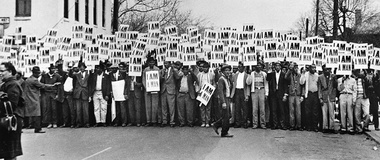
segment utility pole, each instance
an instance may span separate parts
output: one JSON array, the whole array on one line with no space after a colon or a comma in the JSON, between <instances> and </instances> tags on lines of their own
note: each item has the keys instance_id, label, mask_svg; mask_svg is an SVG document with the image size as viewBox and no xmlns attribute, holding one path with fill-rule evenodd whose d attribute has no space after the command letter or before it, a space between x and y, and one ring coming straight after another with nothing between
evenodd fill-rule
<instances>
[{"instance_id":1,"label":"utility pole","mask_svg":"<svg viewBox=\"0 0 380 160\"><path fill-rule=\"evenodd\" d=\"M118 0L114 0L113 15L112 32L114 35L116 31L117 33L118 29L118 20L119 2Z\"/></svg>"},{"instance_id":2,"label":"utility pole","mask_svg":"<svg viewBox=\"0 0 380 160\"><path fill-rule=\"evenodd\" d=\"M336 40L337 39L338 31L339 20L338 9L339 8L338 4L338 0L334 0L333 11L333 40Z\"/></svg>"},{"instance_id":3,"label":"utility pole","mask_svg":"<svg viewBox=\"0 0 380 160\"><path fill-rule=\"evenodd\" d=\"M319 25L318 27L319 23L319 1L321 0L317 0L316 3L316 12L315 27L315 36L318 36L318 29Z\"/></svg>"},{"instance_id":4,"label":"utility pole","mask_svg":"<svg viewBox=\"0 0 380 160\"><path fill-rule=\"evenodd\" d=\"M308 36L309 28L309 20L307 17L306 22L306 29L305 38L309 37Z\"/></svg>"}]
</instances>

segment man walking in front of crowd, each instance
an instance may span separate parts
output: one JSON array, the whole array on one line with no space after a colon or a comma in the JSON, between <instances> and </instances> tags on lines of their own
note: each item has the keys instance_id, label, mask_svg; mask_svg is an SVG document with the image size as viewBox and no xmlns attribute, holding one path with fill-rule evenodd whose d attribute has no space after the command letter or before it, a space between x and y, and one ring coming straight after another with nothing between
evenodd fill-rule
<instances>
[{"instance_id":1,"label":"man walking in front of crowd","mask_svg":"<svg viewBox=\"0 0 380 160\"><path fill-rule=\"evenodd\" d=\"M285 75L286 74L281 71L281 64L282 63L279 62L275 63L275 72L270 73L266 78L269 84L269 94L271 95L270 99L271 103L271 108L273 124L272 129L282 129L286 130L287 129L284 122L284 101L286 101L287 95L286 96L287 91L286 91L288 86L285 79Z\"/></svg>"},{"instance_id":2,"label":"man walking in front of crowd","mask_svg":"<svg viewBox=\"0 0 380 160\"><path fill-rule=\"evenodd\" d=\"M128 105L127 107L128 102L126 101L127 99L124 101L115 101L116 113L116 117L114 121L114 127L116 127L120 125L121 122L122 127L125 127L127 124L127 115ZM118 81L123 80L121 81L126 81L127 77L125 68L126 66L127 65L123 62L119 63L121 64L113 64L113 66L111 66L110 78L111 82ZM119 86L123 88L124 88L124 92L126 90L128 86L124 83L124 86ZM113 98L114 94L112 91L112 87L110 86L111 88L111 92Z\"/></svg>"},{"instance_id":3,"label":"man walking in front of crowd","mask_svg":"<svg viewBox=\"0 0 380 160\"><path fill-rule=\"evenodd\" d=\"M57 116L57 109L58 87L56 86L57 87L48 88L44 88L42 91L43 103L43 122L49 124L46 128L56 128L58 119ZM54 84L60 82L61 82L61 76L56 73L56 68L54 64L50 64L49 71L48 73L42 75L40 82L44 84Z\"/></svg>"},{"instance_id":4,"label":"man walking in front of crowd","mask_svg":"<svg viewBox=\"0 0 380 160\"><path fill-rule=\"evenodd\" d=\"M354 133L353 122L354 124L353 113L353 104L356 104L357 90L357 84L355 78L347 75L338 79L338 90L340 93L339 101L340 103L341 126L341 133L346 133L347 131L351 133L352 134ZM348 125L347 127L346 119L346 115L348 118Z\"/></svg>"},{"instance_id":5,"label":"man walking in front of crowd","mask_svg":"<svg viewBox=\"0 0 380 160\"><path fill-rule=\"evenodd\" d=\"M267 79L267 75L266 73L262 71L262 66L260 63L256 65L255 69L247 79L246 81L247 85L251 85L251 91L253 117L252 118L253 127L251 128L256 129L260 124L261 129L266 129L265 112L265 99L267 98L269 91L268 83ZM259 125L258 123L258 117L260 123ZM258 113L260 110L260 114Z\"/></svg>"},{"instance_id":6,"label":"man walking in front of crowd","mask_svg":"<svg viewBox=\"0 0 380 160\"><path fill-rule=\"evenodd\" d=\"M25 115L26 117L30 117L30 124L34 123L35 133L45 133L45 131L42 131L41 124L41 118L40 97L40 89L55 88L53 87L57 85L60 83L50 84L44 84L38 81L38 79L40 76L41 72L39 67L37 66L36 66L32 68L32 76L27 79L23 84L23 90L25 101Z\"/></svg>"},{"instance_id":7,"label":"man walking in front of crowd","mask_svg":"<svg viewBox=\"0 0 380 160\"><path fill-rule=\"evenodd\" d=\"M156 124L162 122L161 115L161 111L159 111L159 93L157 92L148 92L146 91L147 87L146 80L146 76L147 72L152 71L158 71L158 72L160 75L159 68L155 66L155 62L154 58L150 57L147 60L148 66L149 67L145 68L142 74L142 83L145 89L145 97L146 115L146 119L147 123L146 126L158 125Z\"/></svg>"},{"instance_id":8,"label":"man walking in front of crowd","mask_svg":"<svg viewBox=\"0 0 380 160\"><path fill-rule=\"evenodd\" d=\"M234 112L232 110L231 114L235 114L234 119L235 124L234 128L239 128L243 125L244 128L248 128L248 110L247 105L249 94L250 92L249 87L246 82L249 75L245 72L245 68L242 62L239 62L238 67L238 72L233 75L232 79L233 81L231 95L231 100L234 101Z\"/></svg>"},{"instance_id":9,"label":"man walking in front of crowd","mask_svg":"<svg viewBox=\"0 0 380 160\"><path fill-rule=\"evenodd\" d=\"M320 102L318 94L318 79L319 75L316 72L316 67L314 64L310 66L310 71L301 76L301 84L306 86L305 87L304 97L306 100L305 105L305 109L306 123L306 127L308 131L313 131L318 132L319 112Z\"/></svg>"},{"instance_id":10,"label":"man walking in front of crowd","mask_svg":"<svg viewBox=\"0 0 380 160\"><path fill-rule=\"evenodd\" d=\"M171 127L175 127L174 115L175 117L175 104L176 88L175 79L178 79L178 72L177 68L171 66L171 62L169 61L165 61L164 64L164 69L161 70L161 81L160 79L161 87L160 91L161 95L161 100L162 118L162 122L161 127L165 127L169 121ZM168 117L169 115L169 119L168 121Z\"/></svg>"},{"instance_id":11,"label":"man walking in front of crowd","mask_svg":"<svg viewBox=\"0 0 380 160\"><path fill-rule=\"evenodd\" d=\"M331 73L331 68L328 68L323 66L323 74L320 75L318 79L318 84L319 98L322 105L323 103L322 109L323 123L322 127L323 129L323 133L331 132L332 133L337 133L335 130L334 119L335 121L335 113L334 113L336 94L336 90L338 85L337 83L337 79L335 75Z\"/></svg>"},{"instance_id":12,"label":"man walking in front of crowd","mask_svg":"<svg viewBox=\"0 0 380 160\"><path fill-rule=\"evenodd\" d=\"M200 90L204 84L208 83L216 87L215 80L214 82L215 76L216 75L212 72L209 72L209 63L205 61L201 61L199 67L202 68L202 72L198 73L197 77L199 81L199 88L198 92L199 94ZM201 127L209 127L210 119L211 103L211 99L206 106L203 104L201 104L201 115L202 123Z\"/></svg>"},{"instance_id":13,"label":"man walking in front of crowd","mask_svg":"<svg viewBox=\"0 0 380 160\"><path fill-rule=\"evenodd\" d=\"M289 69L286 74L285 78L288 82L289 86L287 91L289 103L289 120L290 130L298 130L302 131L301 122L301 102L303 101L303 97L301 97L302 93L302 87L300 83L301 74L299 73L298 72L298 64L294 62L295 63L290 64Z\"/></svg>"},{"instance_id":14,"label":"man walking in front of crowd","mask_svg":"<svg viewBox=\"0 0 380 160\"><path fill-rule=\"evenodd\" d=\"M198 83L197 77L194 73L189 71L189 67L188 66L184 66L180 72L179 75L180 76L178 80L179 84L178 96L177 97L178 114L178 118L180 123L180 127L183 127L185 124L185 114L186 116L187 124L189 127L193 127L193 119L194 105L196 96L195 87L195 83Z\"/></svg>"},{"instance_id":15,"label":"man walking in front of crowd","mask_svg":"<svg viewBox=\"0 0 380 160\"><path fill-rule=\"evenodd\" d=\"M93 101L94 107L94 113L96 121L95 127L99 126L97 125L99 124L103 124L103 126L106 126L107 103L109 99L111 91L111 84L110 80L109 75L106 75L103 70L102 65L95 65L95 71L94 73L90 75L90 80L91 80L89 88L89 93L90 99L94 100Z\"/></svg>"},{"instance_id":16,"label":"man walking in front of crowd","mask_svg":"<svg viewBox=\"0 0 380 160\"><path fill-rule=\"evenodd\" d=\"M89 84L88 82L90 77L88 71L84 70L87 68L84 62L79 62L78 65L79 71L73 73L73 80L74 84L73 97L75 103L76 109L76 128L78 128L82 126L84 126L88 128L90 127L89 122L89 100L90 102L88 90Z\"/></svg>"},{"instance_id":17,"label":"man walking in front of crowd","mask_svg":"<svg viewBox=\"0 0 380 160\"><path fill-rule=\"evenodd\" d=\"M230 114L229 116L230 110L230 104L231 98L230 100L231 87L231 83L229 78L231 73L231 66L226 64L221 67L221 73L220 77L218 81L218 86L217 93L219 96L219 105L221 105L222 111L222 117L218 120L212 124L214 131L219 135L218 128L222 127L221 136L222 137L234 137L228 133L229 129L229 120Z\"/></svg>"},{"instance_id":18,"label":"man walking in front of crowd","mask_svg":"<svg viewBox=\"0 0 380 160\"><path fill-rule=\"evenodd\" d=\"M361 74L359 69L354 69L356 70L353 70L357 85L357 92L356 103L354 103L354 108L355 124L356 132L360 134L364 131L369 131L368 126L370 120L369 111L370 104L369 99L367 96L368 88L364 74ZM364 117L363 119L361 118Z\"/></svg>"},{"instance_id":19,"label":"man walking in front of crowd","mask_svg":"<svg viewBox=\"0 0 380 160\"><path fill-rule=\"evenodd\" d=\"M374 115L373 116L373 123L376 131L379 131L379 121L378 106L379 108L378 101L378 96L380 92L380 84L379 77L374 75L374 71L373 69L369 69L367 70L366 81L366 85L368 89L365 91L367 91L366 94L369 99L370 103L370 114Z\"/></svg>"}]
</instances>

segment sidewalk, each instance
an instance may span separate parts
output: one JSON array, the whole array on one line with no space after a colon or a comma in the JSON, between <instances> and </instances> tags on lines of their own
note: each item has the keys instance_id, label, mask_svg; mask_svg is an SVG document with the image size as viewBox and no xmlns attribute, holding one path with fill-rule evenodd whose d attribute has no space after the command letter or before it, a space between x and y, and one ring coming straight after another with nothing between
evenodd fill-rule
<instances>
[{"instance_id":1,"label":"sidewalk","mask_svg":"<svg viewBox=\"0 0 380 160\"><path fill-rule=\"evenodd\" d=\"M373 139L376 143L380 144L380 131L376 131L374 127L374 125L369 125L369 128L370 132L365 132L365 134Z\"/></svg>"}]
</instances>

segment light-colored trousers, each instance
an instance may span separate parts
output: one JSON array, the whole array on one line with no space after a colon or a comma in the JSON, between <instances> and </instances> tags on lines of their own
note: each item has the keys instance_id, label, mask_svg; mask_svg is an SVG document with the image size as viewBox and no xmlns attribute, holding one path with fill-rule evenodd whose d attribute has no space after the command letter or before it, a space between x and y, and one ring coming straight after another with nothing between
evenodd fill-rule
<instances>
[{"instance_id":1,"label":"light-colored trousers","mask_svg":"<svg viewBox=\"0 0 380 160\"><path fill-rule=\"evenodd\" d=\"M260 114L260 121L261 127L264 127L266 125L265 116L265 92L264 88L262 89L256 89L254 93L253 91L251 94L252 102L253 120L252 118L253 126L254 128L258 126L258 114ZM260 112L260 113L257 112L261 111Z\"/></svg>"},{"instance_id":2,"label":"light-colored trousers","mask_svg":"<svg viewBox=\"0 0 380 160\"><path fill-rule=\"evenodd\" d=\"M103 98L102 91L95 91L94 95L93 96L94 109L94 113L96 121L96 123L104 123L106 122L107 108L107 101Z\"/></svg>"},{"instance_id":3,"label":"light-colored trousers","mask_svg":"<svg viewBox=\"0 0 380 160\"><path fill-rule=\"evenodd\" d=\"M347 131L347 128L349 131L353 131L353 95L351 94L341 94L339 100L340 98L340 105L341 121L342 131ZM347 127L346 115L348 118L348 125Z\"/></svg>"},{"instance_id":4,"label":"light-colored trousers","mask_svg":"<svg viewBox=\"0 0 380 160\"><path fill-rule=\"evenodd\" d=\"M363 129L361 124L362 120L364 124L364 128L368 128L368 126L370 118L369 113L369 109L370 105L369 98L363 99L365 98L357 98L355 106L355 119L356 131L361 132L363 131ZM363 115L363 119L362 117Z\"/></svg>"}]
</instances>

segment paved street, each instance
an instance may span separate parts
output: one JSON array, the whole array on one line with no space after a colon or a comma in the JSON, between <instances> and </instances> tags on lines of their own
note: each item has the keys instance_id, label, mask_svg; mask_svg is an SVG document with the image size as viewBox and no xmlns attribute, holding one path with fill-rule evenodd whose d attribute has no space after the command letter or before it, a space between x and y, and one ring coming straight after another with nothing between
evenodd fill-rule
<instances>
[{"instance_id":1,"label":"paved street","mask_svg":"<svg viewBox=\"0 0 380 160\"><path fill-rule=\"evenodd\" d=\"M49 129L46 134L36 134L31 130L24 130L22 140L24 155L18 158L21 160L35 160L42 159L53 160L64 159L68 160L83 159L140 159L138 160L154 159L158 160L163 159L169 160L190 159L204 159L208 160L231 159L235 160L240 159L379 159L380 155L380 150L374 151L375 142L370 140L364 135L356 135L324 134L322 133L293 131L250 129L231 129L231 133L236 136L233 138L221 138L215 134L211 128L203 128L197 127L193 128L183 127L185 128L134 127L118 128L110 127L102 128L60 129Z\"/></svg>"}]
</instances>

